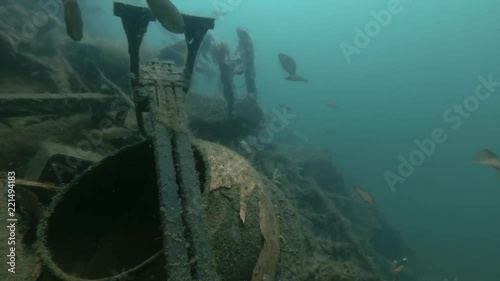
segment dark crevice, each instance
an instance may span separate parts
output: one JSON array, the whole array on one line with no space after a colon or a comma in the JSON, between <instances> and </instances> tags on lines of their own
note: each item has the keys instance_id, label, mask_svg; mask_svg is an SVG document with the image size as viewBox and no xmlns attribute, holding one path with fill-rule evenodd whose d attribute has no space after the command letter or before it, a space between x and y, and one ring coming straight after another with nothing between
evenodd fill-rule
<instances>
[{"instance_id":1,"label":"dark crevice","mask_svg":"<svg viewBox=\"0 0 500 281\"><path fill-rule=\"evenodd\" d=\"M178 195L180 200L182 215L184 235L188 244L187 247L188 260L190 263L190 268L191 278L194 280L198 280L197 273L195 269L196 268L192 262L196 262L196 254L194 249L194 245L193 236L191 232L188 215L189 209L189 204L188 204L185 192L181 191L186 187L183 186L182 177L182 170L180 157L176 137L174 133L171 140L174 164L176 177L176 183L178 187Z\"/></svg>"},{"instance_id":2,"label":"dark crevice","mask_svg":"<svg viewBox=\"0 0 500 281\"><path fill-rule=\"evenodd\" d=\"M207 182L207 176L205 172L207 168L207 167L202 154L196 147L192 146L192 149L195 162L195 167L197 172L198 178L200 185L200 190L201 194L203 194L205 190L205 186Z\"/></svg>"}]
</instances>

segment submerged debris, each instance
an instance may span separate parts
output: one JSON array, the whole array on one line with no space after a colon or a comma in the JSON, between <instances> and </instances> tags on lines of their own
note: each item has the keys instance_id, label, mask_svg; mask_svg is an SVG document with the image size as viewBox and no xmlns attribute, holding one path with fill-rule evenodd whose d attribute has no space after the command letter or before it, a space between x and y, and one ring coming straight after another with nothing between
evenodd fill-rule
<instances>
[{"instance_id":1,"label":"submerged debris","mask_svg":"<svg viewBox=\"0 0 500 281\"><path fill-rule=\"evenodd\" d=\"M246 29L238 28L237 33L239 41L238 52L241 56L244 67L245 82L247 89L247 93L257 93L257 90L255 82L256 75L255 66L255 52L252 39Z\"/></svg>"},{"instance_id":2,"label":"submerged debris","mask_svg":"<svg viewBox=\"0 0 500 281\"><path fill-rule=\"evenodd\" d=\"M266 185L262 185L259 174L236 154L224 148L214 148L215 144L207 144L208 149L214 151L206 157L211 170L199 176L205 180L207 194L217 194L221 203L231 199L234 204L230 207L235 211L227 221L235 220L231 231L232 239L244 245L251 245L249 252L256 252L255 256L241 255L239 249L231 248L237 258L232 261L225 260L227 249L221 250L221 267L230 265L231 271L240 274L238 266L245 258L252 261L254 281L291 280L339 280L378 281L370 257L364 254L366 247L357 243L352 236L360 236L367 243L385 239L387 231L385 226L376 225L381 234L369 235L378 221L365 219L362 224L354 219L345 220L341 217L354 209L364 203L346 196L340 197L345 188L340 175L324 152L318 152L316 156L307 139L286 127L281 135L275 134L274 144L267 144L260 149L260 145L249 138L239 143L248 154L258 153L259 157L254 158L256 166L264 167L260 174L272 176L265 179ZM263 122L263 114L257 102L257 92L255 82L255 50L248 32L242 29L237 29L239 44L236 56L232 56L227 44L216 44L209 34L200 49L201 59L210 52L221 70L220 78L224 86L224 95L231 115L218 119L225 108L224 100L207 95L191 95L187 98L194 100L196 121L190 125L197 124L211 137L236 144ZM61 49L63 54L39 55L40 44L45 44L43 49L49 50L51 46L41 40L33 40L32 50L17 52L18 62L11 58L12 50L0 60L15 69L26 69L15 65L26 63L33 80L45 79L44 84L54 85L50 92L75 92L79 89L90 91L100 89L121 94L122 103L132 106L127 89L119 84L124 81L127 86L130 79L125 50L119 52L101 45L72 43L61 30L66 40ZM91 127L87 116L77 123L64 119L30 125L27 130L5 145L15 152L23 152L34 146L37 137L46 133L59 142L76 143L81 140L81 132ZM125 127L112 127L91 131L101 136L104 144L92 148L98 153L114 151L113 140L120 140L138 133ZM180 65L184 65L186 46L184 40L167 47L163 53L166 59L173 60ZM293 81L308 81L296 74L296 63L291 57L280 53L280 61L289 75L285 79ZM247 94L241 99L236 97L233 79L235 74L244 71ZM256 197L258 204L260 233L250 243L245 240L251 226L255 226ZM292 254L297 265L305 259L311 267L303 270L295 264L286 268L284 253ZM228 214L215 207L212 224L228 230L220 221ZM40 214L40 207L33 196L29 193L22 198L34 212ZM297 227L290 225L296 210L300 212L300 222L304 227L303 232ZM2 30L4 24L0 22L0 47L11 48ZM367 232L351 232L349 226L363 227ZM273 192L279 199L266 200L265 192ZM308 279L292 279L297 273L310 275ZM81 62L82 57L95 63L89 68ZM307 245L307 254L299 253L303 240ZM19 158L17 154L1 161L8 163ZM228 245L226 236L222 236L218 245ZM358 195L367 193L371 203L376 204L369 194L359 188ZM373 208L359 208L367 213L372 216ZM280 105L285 113L292 109L287 105ZM282 208L286 204L293 204L295 208ZM291 274L281 277L287 269ZM345 205L341 213L336 208ZM298 236L302 236L294 242L293 237ZM15 130L20 127L14 122ZM317 249L324 253L319 255Z\"/></svg>"},{"instance_id":3,"label":"submerged debris","mask_svg":"<svg viewBox=\"0 0 500 281\"><path fill-rule=\"evenodd\" d=\"M223 85L223 95L227 102L229 114L232 114L234 109L234 103L235 99L234 94L234 85L233 78L234 72L231 63L230 50L228 45L224 43L217 43L212 49L212 55L219 67L220 73L220 80Z\"/></svg>"},{"instance_id":4,"label":"submerged debris","mask_svg":"<svg viewBox=\"0 0 500 281\"><path fill-rule=\"evenodd\" d=\"M258 128L260 123L264 120L264 114L262 110L257 102L257 96L253 93L249 93L235 103L234 110L232 116L241 122L248 125L252 127Z\"/></svg>"}]
</instances>

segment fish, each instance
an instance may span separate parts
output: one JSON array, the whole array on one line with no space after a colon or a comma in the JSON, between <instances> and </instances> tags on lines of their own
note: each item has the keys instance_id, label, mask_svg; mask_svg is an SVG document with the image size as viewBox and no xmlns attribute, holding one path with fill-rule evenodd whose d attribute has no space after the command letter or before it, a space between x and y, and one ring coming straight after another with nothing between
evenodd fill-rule
<instances>
[{"instance_id":1,"label":"fish","mask_svg":"<svg viewBox=\"0 0 500 281\"><path fill-rule=\"evenodd\" d=\"M322 103L326 105L331 108L337 109L338 107L336 103L332 101L323 100Z\"/></svg>"},{"instance_id":2,"label":"fish","mask_svg":"<svg viewBox=\"0 0 500 281\"><path fill-rule=\"evenodd\" d=\"M475 161L480 164L492 167L498 171L500 172L500 160L495 153L488 149L483 149L475 156Z\"/></svg>"},{"instance_id":3,"label":"fish","mask_svg":"<svg viewBox=\"0 0 500 281\"><path fill-rule=\"evenodd\" d=\"M292 81L308 83L308 80L298 75L294 74L295 75L290 75L286 77L285 76L285 80Z\"/></svg>"},{"instance_id":4,"label":"fish","mask_svg":"<svg viewBox=\"0 0 500 281\"><path fill-rule=\"evenodd\" d=\"M308 83L308 80L296 74L296 71L297 67L295 62L293 58L283 53L279 53L278 55L279 61L285 72L286 72L290 75L286 77L285 76L285 80L291 81L295 81Z\"/></svg>"},{"instance_id":5,"label":"fish","mask_svg":"<svg viewBox=\"0 0 500 281\"><path fill-rule=\"evenodd\" d=\"M353 188L357 195L364 201L373 206L376 206L376 203L372 196L366 191L362 189L357 186L354 186Z\"/></svg>"},{"instance_id":6,"label":"fish","mask_svg":"<svg viewBox=\"0 0 500 281\"><path fill-rule=\"evenodd\" d=\"M183 18L181 14L175 5L168 0L146 0L146 1L151 12L165 29L173 33L177 34L181 34L185 33L186 29L185 24Z\"/></svg>"},{"instance_id":7,"label":"fish","mask_svg":"<svg viewBox=\"0 0 500 281\"><path fill-rule=\"evenodd\" d=\"M64 8L64 15L67 33L70 38L75 41L80 41L83 37L83 23L80 9L78 5L77 0L62 0Z\"/></svg>"},{"instance_id":8,"label":"fish","mask_svg":"<svg viewBox=\"0 0 500 281\"><path fill-rule=\"evenodd\" d=\"M285 54L281 53L278 54L278 55L280 63L284 70L290 75L295 75L296 73L296 64L293 58Z\"/></svg>"}]
</instances>

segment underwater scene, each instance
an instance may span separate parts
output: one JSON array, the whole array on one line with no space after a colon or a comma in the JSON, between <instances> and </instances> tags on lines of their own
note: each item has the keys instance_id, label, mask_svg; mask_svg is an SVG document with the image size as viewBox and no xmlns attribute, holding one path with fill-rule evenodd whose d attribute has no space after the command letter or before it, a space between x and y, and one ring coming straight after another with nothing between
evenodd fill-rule
<instances>
[{"instance_id":1,"label":"underwater scene","mask_svg":"<svg viewBox=\"0 0 500 281\"><path fill-rule=\"evenodd\" d=\"M418 0L195 0L0 0L0 223L0 280L27 281L192 281L500 281L500 1Z\"/></svg>"}]
</instances>

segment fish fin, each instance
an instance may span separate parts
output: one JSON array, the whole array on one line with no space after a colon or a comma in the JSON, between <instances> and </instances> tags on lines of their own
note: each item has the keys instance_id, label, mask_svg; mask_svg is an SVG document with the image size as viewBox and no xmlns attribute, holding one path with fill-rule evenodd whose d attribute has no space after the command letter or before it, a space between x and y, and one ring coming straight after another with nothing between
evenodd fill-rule
<instances>
[{"instance_id":1,"label":"fish fin","mask_svg":"<svg viewBox=\"0 0 500 281\"><path fill-rule=\"evenodd\" d=\"M293 75L294 77L297 81L301 81L305 83L308 83L309 81L309 80L304 78L304 77L297 75Z\"/></svg>"}]
</instances>

